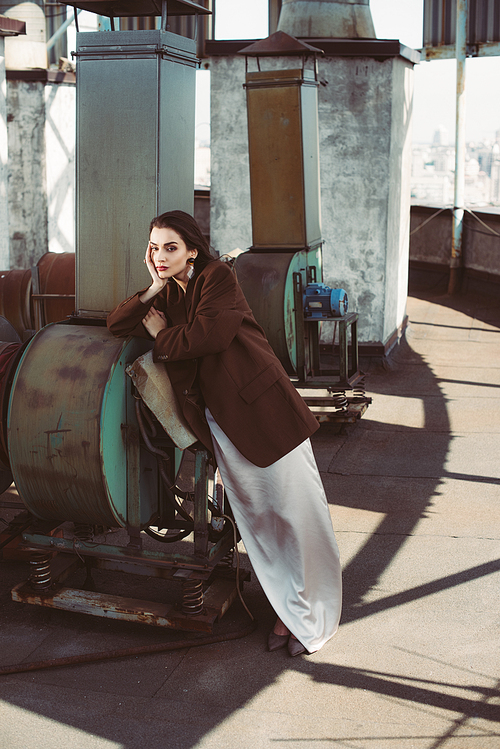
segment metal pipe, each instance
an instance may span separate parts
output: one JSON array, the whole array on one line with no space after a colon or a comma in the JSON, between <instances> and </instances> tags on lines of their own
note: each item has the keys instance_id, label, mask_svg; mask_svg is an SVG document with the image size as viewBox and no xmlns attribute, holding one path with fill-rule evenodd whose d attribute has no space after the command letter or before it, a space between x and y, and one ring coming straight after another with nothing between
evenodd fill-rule
<instances>
[{"instance_id":1,"label":"metal pipe","mask_svg":"<svg viewBox=\"0 0 500 749\"><path fill-rule=\"evenodd\" d=\"M105 651L34 662L11 665L0 667L0 676L9 674L26 672L64 666L108 660L112 659L171 651L228 641L242 638L251 634L255 631L258 625L258 621L254 619L251 623L237 632L232 632L221 635L202 637L195 637L174 642L152 644L111 651Z\"/></svg>"},{"instance_id":2,"label":"metal pipe","mask_svg":"<svg viewBox=\"0 0 500 749\"><path fill-rule=\"evenodd\" d=\"M47 51L51 49L60 37L65 33L67 29L74 21L76 17L72 16L68 17L48 41L46 45ZM82 11L79 9L75 12L78 14Z\"/></svg>"},{"instance_id":3,"label":"metal pipe","mask_svg":"<svg viewBox=\"0 0 500 749\"><path fill-rule=\"evenodd\" d=\"M450 274L448 290L448 294L456 294L460 290L462 270L463 223L464 215L465 167L465 88L466 56L466 42L468 7L468 0L457 0L456 35L456 124L455 147L455 174L452 240L452 248L450 264Z\"/></svg>"}]
</instances>

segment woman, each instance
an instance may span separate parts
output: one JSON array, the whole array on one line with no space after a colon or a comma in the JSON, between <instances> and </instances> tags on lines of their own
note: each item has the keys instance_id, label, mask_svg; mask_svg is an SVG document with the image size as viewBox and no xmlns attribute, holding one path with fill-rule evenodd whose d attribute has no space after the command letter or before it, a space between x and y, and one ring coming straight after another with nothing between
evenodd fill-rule
<instances>
[{"instance_id":1,"label":"woman","mask_svg":"<svg viewBox=\"0 0 500 749\"><path fill-rule=\"evenodd\" d=\"M214 454L225 486L225 490L253 568L278 617L267 643L270 651L287 645L290 655L317 651L337 630L341 607L341 574L339 557L324 491L308 438L319 425L296 391L253 316L230 266L211 257L209 247L193 217L181 211L171 211L154 218L150 226L150 238L145 259L152 285L120 304L108 317L108 329L117 336L138 335L154 338L153 360L165 364L185 418L200 441Z\"/></svg>"}]
</instances>

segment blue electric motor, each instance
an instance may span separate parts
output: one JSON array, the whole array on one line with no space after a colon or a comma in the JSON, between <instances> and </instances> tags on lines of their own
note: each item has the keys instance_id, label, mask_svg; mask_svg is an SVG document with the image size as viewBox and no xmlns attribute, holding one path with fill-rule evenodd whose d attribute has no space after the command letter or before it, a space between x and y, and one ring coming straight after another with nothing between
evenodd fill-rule
<instances>
[{"instance_id":1,"label":"blue electric motor","mask_svg":"<svg viewBox=\"0 0 500 749\"><path fill-rule=\"evenodd\" d=\"M348 309L348 301L347 292L343 289L333 289L322 283L313 283L307 285L304 291L303 301L305 318L322 320L336 318L346 316Z\"/></svg>"}]
</instances>

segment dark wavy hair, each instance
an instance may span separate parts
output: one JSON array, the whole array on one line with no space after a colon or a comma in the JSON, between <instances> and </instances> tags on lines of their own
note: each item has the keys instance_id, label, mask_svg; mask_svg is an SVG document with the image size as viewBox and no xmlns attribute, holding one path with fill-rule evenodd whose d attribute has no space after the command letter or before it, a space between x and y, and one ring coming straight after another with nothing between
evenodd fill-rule
<instances>
[{"instance_id":1,"label":"dark wavy hair","mask_svg":"<svg viewBox=\"0 0 500 749\"><path fill-rule=\"evenodd\" d=\"M198 224L190 214L180 210L173 210L162 214L152 219L149 229L150 235L153 228L169 228L177 232L183 240L189 250L197 249L199 251L194 263L195 271L200 272L208 263L217 259L211 254L209 245Z\"/></svg>"}]
</instances>

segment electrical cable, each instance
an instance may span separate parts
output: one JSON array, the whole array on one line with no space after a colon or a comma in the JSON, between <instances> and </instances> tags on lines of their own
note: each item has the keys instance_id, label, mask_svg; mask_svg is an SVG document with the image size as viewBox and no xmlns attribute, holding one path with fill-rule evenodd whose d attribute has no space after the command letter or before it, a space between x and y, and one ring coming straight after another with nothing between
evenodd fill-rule
<instances>
[{"instance_id":1,"label":"electrical cable","mask_svg":"<svg viewBox=\"0 0 500 749\"><path fill-rule=\"evenodd\" d=\"M242 596L240 588L239 573L240 575L240 557L238 547L238 535L235 522L230 516L223 514L221 516L230 521L233 529L233 535L234 547L236 554L237 565L236 570L236 580L237 592L241 602L245 610L249 616L252 621L256 621L254 617L246 605Z\"/></svg>"},{"instance_id":2,"label":"electrical cable","mask_svg":"<svg viewBox=\"0 0 500 749\"><path fill-rule=\"evenodd\" d=\"M144 528L144 532L149 536L155 540L161 543L173 543L182 540L186 537L191 533L193 529L183 530L171 536L163 535L155 531L153 531L151 526Z\"/></svg>"},{"instance_id":3,"label":"electrical cable","mask_svg":"<svg viewBox=\"0 0 500 749\"><path fill-rule=\"evenodd\" d=\"M421 229L428 223L442 212L450 210L451 212L452 208L446 207L437 211L420 224L411 231L409 236L411 236Z\"/></svg>"},{"instance_id":4,"label":"electrical cable","mask_svg":"<svg viewBox=\"0 0 500 749\"><path fill-rule=\"evenodd\" d=\"M472 211L470 209L466 209L464 210L479 222L479 223L489 230L492 234L500 237L500 234L493 229L489 226ZM478 230L474 230L472 231L476 231Z\"/></svg>"},{"instance_id":5,"label":"electrical cable","mask_svg":"<svg viewBox=\"0 0 500 749\"><path fill-rule=\"evenodd\" d=\"M416 227L410 232L410 236L411 236L424 227L424 226L441 213L445 211L452 211L453 209L446 207L437 211ZM472 217L487 229L488 229L490 233L496 236L500 237L500 233L493 229L481 219L471 210L468 208L464 208L464 212L471 215ZM486 234L486 232L481 232L477 230L471 228L473 227L469 226L467 228L472 231L479 233Z\"/></svg>"}]
</instances>

